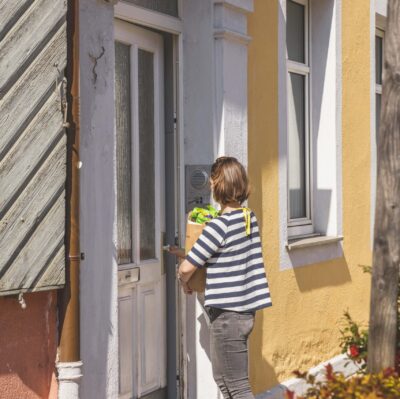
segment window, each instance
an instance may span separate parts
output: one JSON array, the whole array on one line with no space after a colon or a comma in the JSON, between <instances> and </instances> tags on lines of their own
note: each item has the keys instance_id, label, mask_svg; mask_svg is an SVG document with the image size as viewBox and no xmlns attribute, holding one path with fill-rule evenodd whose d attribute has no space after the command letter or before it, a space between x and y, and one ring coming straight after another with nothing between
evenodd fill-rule
<instances>
[{"instance_id":1,"label":"window","mask_svg":"<svg viewBox=\"0 0 400 399\"><path fill-rule=\"evenodd\" d=\"M376 122L376 131L375 133L377 138L379 132L379 128L381 108L382 84L383 62L384 38L384 31L376 28L375 41L375 90Z\"/></svg>"},{"instance_id":2,"label":"window","mask_svg":"<svg viewBox=\"0 0 400 399\"><path fill-rule=\"evenodd\" d=\"M287 158L288 162L288 232L290 236L306 235L313 233L311 198L311 157L310 100L310 60L309 37L309 7L308 0L287 0L286 7L286 44L287 54L288 122Z\"/></svg>"},{"instance_id":3,"label":"window","mask_svg":"<svg viewBox=\"0 0 400 399\"><path fill-rule=\"evenodd\" d=\"M279 70L278 81L279 159L286 162L279 162L279 225L280 237L285 244L280 251L280 269L284 269L322 262L344 256L341 243L343 231L342 210L342 121L341 16L337 0L314 1L310 0L283 0L279 2L280 10L278 20L278 56Z\"/></svg>"}]
</instances>

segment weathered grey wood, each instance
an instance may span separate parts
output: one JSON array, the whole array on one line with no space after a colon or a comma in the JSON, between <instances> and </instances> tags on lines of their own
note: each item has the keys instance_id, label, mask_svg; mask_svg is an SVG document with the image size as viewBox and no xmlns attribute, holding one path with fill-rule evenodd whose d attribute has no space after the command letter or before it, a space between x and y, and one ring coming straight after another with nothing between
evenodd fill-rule
<instances>
[{"instance_id":1,"label":"weathered grey wood","mask_svg":"<svg viewBox=\"0 0 400 399\"><path fill-rule=\"evenodd\" d=\"M33 172L39 161L45 154L51 144L59 133L62 127L62 116L59 110L60 106L56 100L56 95L52 95L45 106L40 111L20 138L0 164L1 185L0 208L1 209L12 200L14 195L20 190L29 175Z\"/></svg>"},{"instance_id":2,"label":"weathered grey wood","mask_svg":"<svg viewBox=\"0 0 400 399\"><path fill-rule=\"evenodd\" d=\"M0 32L3 28L8 22L9 21L13 19L15 15L18 15L18 11L28 5L32 3L32 0L15 0L11 1L7 0L1 0L0 3Z\"/></svg>"},{"instance_id":3,"label":"weathered grey wood","mask_svg":"<svg viewBox=\"0 0 400 399\"><path fill-rule=\"evenodd\" d=\"M64 219L65 213L65 199L62 194L48 213L31 238L24 246L0 280L0 290L11 290L9 289L32 287L32 283L45 264L48 263L50 257L59 243L63 241L65 233L63 224L53 222Z\"/></svg>"},{"instance_id":4,"label":"weathered grey wood","mask_svg":"<svg viewBox=\"0 0 400 399\"><path fill-rule=\"evenodd\" d=\"M399 275L400 247L400 103L400 2L396 0L388 0L388 22L385 37L383 89L380 129L378 139L378 170L377 191L374 238L371 301L368 353L368 371L375 373L387 367L395 367L397 324L397 302Z\"/></svg>"},{"instance_id":5,"label":"weathered grey wood","mask_svg":"<svg viewBox=\"0 0 400 399\"><path fill-rule=\"evenodd\" d=\"M0 295L7 295L12 293L57 288L64 284L65 258L65 191L66 169L66 137L63 125L63 114L59 89L66 65L67 54L66 21L67 0L0 0Z\"/></svg>"},{"instance_id":6,"label":"weathered grey wood","mask_svg":"<svg viewBox=\"0 0 400 399\"><path fill-rule=\"evenodd\" d=\"M35 225L43 212L47 209L49 203L64 184L65 179L66 157L66 137L63 137L49 157L35 175L21 195L13 204L9 210L4 216L0 222L0 272L11 256L29 232Z\"/></svg>"},{"instance_id":7,"label":"weathered grey wood","mask_svg":"<svg viewBox=\"0 0 400 399\"><path fill-rule=\"evenodd\" d=\"M55 284L60 285L65 283L65 248L63 244L50 263L46 268L44 273L36 283L33 289L35 291L37 287L51 287Z\"/></svg>"},{"instance_id":8,"label":"weathered grey wood","mask_svg":"<svg viewBox=\"0 0 400 399\"><path fill-rule=\"evenodd\" d=\"M52 31L57 25L62 18L65 18L66 6L66 1L62 0L37 0L18 21L0 44L0 98L7 91L15 76L19 74L21 69L25 68L27 63L32 62L35 55L45 44L47 36L52 35Z\"/></svg>"},{"instance_id":9,"label":"weathered grey wood","mask_svg":"<svg viewBox=\"0 0 400 399\"><path fill-rule=\"evenodd\" d=\"M59 74L65 67L66 63L66 26L64 24L51 40L43 51L39 55L7 94L0 102L0 154L2 154L6 148L16 135L24 126L29 119L30 115L40 108L41 101L49 90L56 92L56 80ZM53 65L58 64L58 69Z\"/></svg>"},{"instance_id":10,"label":"weathered grey wood","mask_svg":"<svg viewBox=\"0 0 400 399\"><path fill-rule=\"evenodd\" d=\"M3 40L4 36L9 32L12 27L21 16L25 13L28 8L35 0L15 0L11 1L5 0L0 0L0 40Z\"/></svg>"}]
</instances>

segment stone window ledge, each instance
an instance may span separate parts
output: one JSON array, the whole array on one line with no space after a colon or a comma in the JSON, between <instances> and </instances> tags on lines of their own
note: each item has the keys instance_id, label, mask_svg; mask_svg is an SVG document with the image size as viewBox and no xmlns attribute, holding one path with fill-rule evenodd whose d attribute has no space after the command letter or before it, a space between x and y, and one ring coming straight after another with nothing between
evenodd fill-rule
<instances>
[{"instance_id":1,"label":"stone window ledge","mask_svg":"<svg viewBox=\"0 0 400 399\"><path fill-rule=\"evenodd\" d=\"M327 236L314 234L314 235L303 236L299 237L294 237L288 240L288 242L286 245L286 249L289 251L316 246L324 245L338 242L343 240L343 236Z\"/></svg>"}]
</instances>

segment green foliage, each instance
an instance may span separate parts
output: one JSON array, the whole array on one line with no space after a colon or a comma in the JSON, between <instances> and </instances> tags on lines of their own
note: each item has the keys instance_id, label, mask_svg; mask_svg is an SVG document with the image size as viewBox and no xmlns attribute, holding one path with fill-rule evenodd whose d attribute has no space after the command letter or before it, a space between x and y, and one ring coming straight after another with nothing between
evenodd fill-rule
<instances>
[{"instance_id":1,"label":"green foliage","mask_svg":"<svg viewBox=\"0 0 400 399\"><path fill-rule=\"evenodd\" d=\"M207 223L212 219L218 216L219 216L219 211L217 210L209 204L204 207L204 208L200 207L196 207L190 212L189 216L189 220L196 223L202 224Z\"/></svg>"},{"instance_id":2,"label":"green foliage","mask_svg":"<svg viewBox=\"0 0 400 399\"><path fill-rule=\"evenodd\" d=\"M344 327L340 331L341 334L340 345L343 354L347 354L347 355L359 368L359 372L365 373L366 369L367 354L368 344L368 331L361 328L357 323L353 321L348 311L344 312Z\"/></svg>"},{"instance_id":3,"label":"green foliage","mask_svg":"<svg viewBox=\"0 0 400 399\"><path fill-rule=\"evenodd\" d=\"M328 364L325 371L325 379L322 381L316 381L315 376L299 373L295 373L299 378L303 378L310 386L304 396L296 396L293 392L288 390L286 393L286 399L376 399L380 398L391 399L396 399L400 398L400 379L398 373L392 369L387 369L377 374L364 374L358 375L347 380L343 374L333 372L332 366Z\"/></svg>"}]
</instances>

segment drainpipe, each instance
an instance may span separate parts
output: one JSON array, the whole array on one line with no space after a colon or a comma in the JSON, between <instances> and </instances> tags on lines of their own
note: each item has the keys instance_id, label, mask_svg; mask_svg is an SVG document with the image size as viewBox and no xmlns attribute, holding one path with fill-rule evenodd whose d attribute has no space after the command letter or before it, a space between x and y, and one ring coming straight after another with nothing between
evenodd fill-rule
<instances>
[{"instance_id":1,"label":"drainpipe","mask_svg":"<svg viewBox=\"0 0 400 399\"><path fill-rule=\"evenodd\" d=\"M80 257L79 234L79 170L80 166L79 155L79 18L79 0L70 0L68 4L67 17L67 66L66 70L67 80L67 100L68 104L67 111L67 166L66 211L66 279L65 288L59 292L59 343L57 364L59 388L58 399L79 399L79 385L82 375L81 371L82 363L80 359L79 290Z\"/></svg>"}]
</instances>

